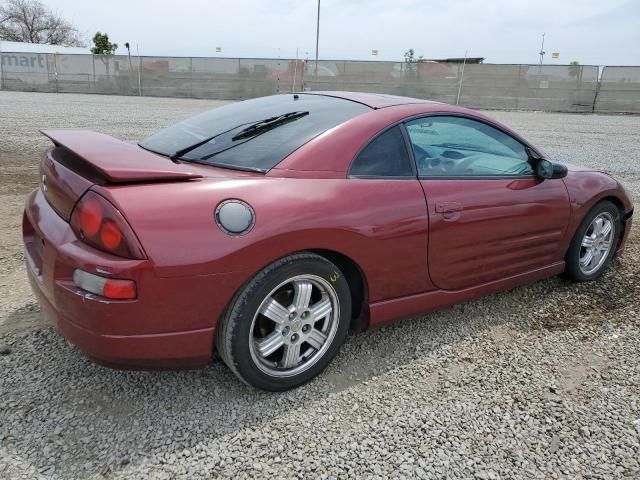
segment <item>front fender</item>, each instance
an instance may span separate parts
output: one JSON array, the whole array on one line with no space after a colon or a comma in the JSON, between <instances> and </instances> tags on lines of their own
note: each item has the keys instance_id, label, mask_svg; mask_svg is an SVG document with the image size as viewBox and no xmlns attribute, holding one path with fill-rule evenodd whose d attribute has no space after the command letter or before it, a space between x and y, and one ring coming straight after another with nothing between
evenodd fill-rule
<instances>
[{"instance_id":1,"label":"front fender","mask_svg":"<svg viewBox=\"0 0 640 480\"><path fill-rule=\"evenodd\" d=\"M631 211L633 207L632 200L620 182L605 173L592 171L570 171L569 175L563 179L568 192L571 210L571 216L564 244L564 250L568 249L570 243L582 221L589 211L599 202L604 199L613 199L622 209L623 214Z\"/></svg>"}]
</instances>

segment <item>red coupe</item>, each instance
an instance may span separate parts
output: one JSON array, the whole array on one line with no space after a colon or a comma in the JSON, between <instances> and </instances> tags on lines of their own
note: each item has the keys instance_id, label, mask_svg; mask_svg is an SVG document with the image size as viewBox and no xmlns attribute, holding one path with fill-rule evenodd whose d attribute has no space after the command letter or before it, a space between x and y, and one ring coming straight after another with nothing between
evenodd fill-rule
<instances>
[{"instance_id":1,"label":"red coupe","mask_svg":"<svg viewBox=\"0 0 640 480\"><path fill-rule=\"evenodd\" d=\"M580 282L596 278L623 249L631 227L632 201L618 181L592 169L559 165L510 129L475 111L434 102L376 94L330 92L278 95L231 104L180 122L135 145L102 134L80 130L43 130L54 144L41 162L41 186L28 197L22 224L29 278L43 313L67 339L100 363L123 368L188 368L208 365L215 349L242 381L265 390L283 390L303 384L321 372L338 352L349 329L376 327L398 318L414 315L560 273Z\"/></svg>"}]
</instances>

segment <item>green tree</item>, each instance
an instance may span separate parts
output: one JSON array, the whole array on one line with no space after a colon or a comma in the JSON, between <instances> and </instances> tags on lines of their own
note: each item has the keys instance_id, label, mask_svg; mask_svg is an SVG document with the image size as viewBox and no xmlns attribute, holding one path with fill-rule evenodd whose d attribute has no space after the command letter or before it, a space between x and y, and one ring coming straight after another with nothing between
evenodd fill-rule
<instances>
[{"instance_id":1,"label":"green tree","mask_svg":"<svg viewBox=\"0 0 640 480\"><path fill-rule=\"evenodd\" d=\"M412 48L404 53L405 67L405 73L408 78L415 78L417 75L417 63L423 62L424 60L422 55L416 58L414 50Z\"/></svg>"},{"instance_id":2,"label":"green tree","mask_svg":"<svg viewBox=\"0 0 640 480\"><path fill-rule=\"evenodd\" d=\"M414 48L413 50L412 48L407 51L404 54L405 63L410 64L415 63L415 55Z\"/></svg>"},{"instance_id":3,"label":"green tree","mask_svg":"<svg viewBox=\"0 0 640 480\"><path fill-rule=\"evenodd\" d=\"M118 46L118 45L109 41L108 33L105 33L98 32L94 35L93 40L94 45L91 49L91 52L95 55L99 55L102 62L105 66L107 78L110 76L110 58L115 52Z\"/></svg>"},{"instance_id":4,"label":"green tree","mask_svg":"<svg viewBox=\"0 0 640 480\"><path fill-rule=\"evenodd\" d=\"M569 76L573 78L576 78L577 83L580 85L582 81L583 68L577 60L574 60L570 62L569 69Z\"/></svg>"},{"instance_id":5,"label":"green tree","mask_svg":"<svg viewBox=\"0 0 640 480\"><path fill-rule=\"evenodd\" d=\"M94 45L91 49L91 53L98 55L113 55L118 47L117 43L110 43L108 35L109 34L98 32L94 35L93 40Z\"/></svg>"}]
</instances>

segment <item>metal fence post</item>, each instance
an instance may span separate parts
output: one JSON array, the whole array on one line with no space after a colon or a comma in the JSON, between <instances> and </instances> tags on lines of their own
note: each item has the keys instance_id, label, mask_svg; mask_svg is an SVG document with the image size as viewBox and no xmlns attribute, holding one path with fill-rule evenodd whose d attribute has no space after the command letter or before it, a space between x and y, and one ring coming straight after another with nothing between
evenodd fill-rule
<instances>
[{"instance_id":1,"label":"metal fence post","mask_svg":"<svg viewBox=\"0 0 640 480\"><path fill-rule=\"evenodd\" d=\"M343 63L343 74L341 78L341 82L342 84L340 86L341 89L344 89L345 82L347 81L347 66L348 64L346 60ZM316 82L317 80L317 74L316 76Z\"/></svg>"},{"instance_id":2,"label":"metal fence post","mask_svg":"<svg viewBox=\"0 0 640 480\"><path fill-rule=\"evenodd\" d=\"M522 73L522 64L518 64L518 74L515 92L515 108L518 109L519 105L520 86Z\"/></svg>"},{"instance_id":3,"label":"metal fence post","mask_svg":"<svg viewBox=\"0 0 640 480\"><path fill-rule=\"evenodd\" d=\"M295 93L296 80L298 63L298 48L296 48L296 55L294 68L294 72L292 86L292 93Z\"/></svg>"},{"instance_id":4,"label":"metal fence post","mask_svg":"<svg viewBox=\"0 0 640 480\"><path fill-rule=\"evenodd\" d=\"M93 93L96 93L97 89L96 84L96 80L95 61L95 57L92 53L91 58L92 62L93 82Z\"/></svg>"},{"instance_id":5,"label":"metal fence post","mask_svg":"<svg viewBox=\"0 0 640 480\"><path fill-rule=\"evenodd\" d=\"M91 75L87 70L87 92L90 93L91 93Z\"/></svg>"},{"instance_id":6,"label":"metal fence post","mask_svg":"<svg viewBox=\"0 0 640 480\"><path fill-rule=\"evenodd\" d=\"M597 80L596 85L592 106L592 113L596 113L596 105L601 86L602 78L604 75L605 71L607 67L606 66L602 67L602 73L600 73L600 66L598 66Z\"/></svg>"},{"instance_id":7,"label":"metal fence post","mask_svg":"<svg viewBox=\"0 0 640 480\"><path fill-rule=\"evenodd\" d=\"M2 90L3 84L3 62L2 47L2 43L0 40L0 90Z\"/></svg>"},{"instance_id":8,"label":"metal fence post","mask_svg":"<svg viewBox=\"0 0 640 480\"><path fill-rule=\"evenodd\" d=\"M57 61L57 54L55 53L53 53L53 57L54 75L55 83L56 93L59 93L58 84L58 80Z\"/></svg>"},{"instance_id":9,"label":"metal fence post","mask_svg":"<svg viewBox=\"0 0 640 480\"><path fill-rule=\"evenodd\" d=\"M50 63L49 54L43 54L45 55L47 71L47 92L50 85Z\"/></svg>"},{"instance_id":10,"label":"metal fence post","mask_svg":"<svg viewBox=\"0 0 640 480\"><path fill-rule=\"evenodd\" d=\"M138 45L136 42L136 47L138 59L138 92L139 96L142 96L141 79L141 59Z\"/></svg>"}]
</instances>

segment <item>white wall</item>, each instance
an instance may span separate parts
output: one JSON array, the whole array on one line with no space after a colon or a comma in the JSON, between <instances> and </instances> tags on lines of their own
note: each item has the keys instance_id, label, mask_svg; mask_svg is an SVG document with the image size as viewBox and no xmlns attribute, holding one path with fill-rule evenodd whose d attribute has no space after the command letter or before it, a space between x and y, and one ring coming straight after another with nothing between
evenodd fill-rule
<instances>
[{"instance_id":1,"label":"white wall","mask_svg":"<svg viewBox=\"0 0 640 480\"><path fill-rule=\"evenodd\" d=\"M0 52L16 52L39 53L49 53L82 54L90 54L90 49L83 47L69 47L58 45L38 44L19 42L0 41Z\"/></svg>"}]
</instances>

